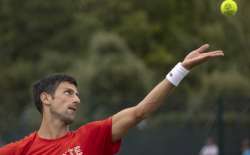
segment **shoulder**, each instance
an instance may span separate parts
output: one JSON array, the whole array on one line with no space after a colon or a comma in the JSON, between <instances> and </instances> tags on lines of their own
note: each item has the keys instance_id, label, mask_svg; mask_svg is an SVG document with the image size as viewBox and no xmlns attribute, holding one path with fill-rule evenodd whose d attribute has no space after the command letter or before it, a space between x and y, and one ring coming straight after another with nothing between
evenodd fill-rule
<instances>
[{"instance_id":1,"label":"shoulder","mask_svg":"<svg viewBox=\"0 0 250 155\"><path fill-rule=\"evenodd\" d=\"M14 142L8 144L0 148L0 154L6 154L11 155L15 153L20 152L23 150L32 143L36 134L34 133L31 134L25 137L24 138Z\"/></svg>"},{"instance_id":2,"label":"shoulder","mask_svg":"<svg viewBox=\"0 0 250 155\"><path fill-rule=\"evenodd\" d=\"M78 129L76 130L77 134L78 132L82 133L85 132L83 133L96 132L107 132L111 131L112 127L112 118L111 117L101 120L90 122L82 126Z\"/></svg>"},{"instance_id":3,"label":"shoulder","mask_svg":"<svg viewBox=\"0 0 250 155\"><path fill-rule=\"evenodd\" d=\"M87 124L80 127L77 131L77 135L80 137L86 138L90 140L92 141L90 142L97 144L103 144L101 145L105 146L103 152L107 152L103 154L114 154L119 151L120 145L121 145L121 141L118 141L115 143L112 142L112 117L108 117L110 118L102 119L104 120L95 121L88 123Z\"/></svg>"},{"instance_id":4,"label":"shoulder","mask_svg":"<svg viewBox=\"0 0 250 155\"><path fill-rule=\"evenodd\" d=\"M90 122L80 127L79 129L84 128L90 129L99 128L103 128L107 127L112 126L112 119L110 116L109 118L101 120Z\"/></svg>"}]
</instances>

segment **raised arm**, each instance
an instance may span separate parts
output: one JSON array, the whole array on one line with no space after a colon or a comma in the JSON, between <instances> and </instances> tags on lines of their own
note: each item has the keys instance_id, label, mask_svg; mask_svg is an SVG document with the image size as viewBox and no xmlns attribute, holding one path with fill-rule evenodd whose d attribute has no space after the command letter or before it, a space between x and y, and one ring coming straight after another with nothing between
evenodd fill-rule
<instances>
[{"instance_id":1,"label":"raised arm","mask_svg":"<svg viewBox=\"0 0 250 155\"><path fill-rule=\"evenodd\" d=\"M168 95L174 87L178 85L178 84L190 70L194 67L207 61L212 58L219 57L224 55L223 51L218 50L214 51L207 51L210 45L206 44L191 52L185 57L183 61L176 66L167 76L167 77L151 90L150 92L140 103L133 107L125 109L119 112L112 117L112 139L114 142L123 137L127 133L129 129L137 125L141 121L146 118L159 108Z\"/></svg>"}]
</instances>

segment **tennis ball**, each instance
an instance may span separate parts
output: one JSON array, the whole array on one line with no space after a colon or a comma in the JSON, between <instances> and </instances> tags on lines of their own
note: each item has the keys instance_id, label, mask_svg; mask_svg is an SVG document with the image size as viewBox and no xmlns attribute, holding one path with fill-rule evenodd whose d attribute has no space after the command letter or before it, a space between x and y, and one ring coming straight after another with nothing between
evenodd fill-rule
<instances>
[{"instance_id":1,"label":"tennis ball","mask_svg":"<svg viewBox=\"0 0 250 155\"><path fill-rule=\"evenodd\" d=\"M225 15L230 16L235 15L236 11L237 13L238 8L237 3L233 0L224 0L220 7L221 13Z\"/></svg>"}]
</instances>

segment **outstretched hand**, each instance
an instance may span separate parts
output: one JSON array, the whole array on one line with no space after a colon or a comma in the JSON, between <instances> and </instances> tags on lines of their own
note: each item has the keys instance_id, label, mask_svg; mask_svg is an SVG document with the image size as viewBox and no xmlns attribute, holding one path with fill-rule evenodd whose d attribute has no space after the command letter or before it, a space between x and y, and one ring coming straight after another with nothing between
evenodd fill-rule
<instances>
[{"instance_id":1,"label":"outstretched hand","mask_svg":"<svg viewBox=\"0 0 250 155\"><path fill-rule=\"evenodd\" d=\"M224 55L223 51L219 50L212 51L208 51L206 50L210 47L209 46L208 44L205 44L203 45L199 48L189 53L184 59L182 63L183 67L184 67L189 70L190 70L194 67L209 60L210 59L222 56L224 56Z\"/></svg>"}]
</instances>

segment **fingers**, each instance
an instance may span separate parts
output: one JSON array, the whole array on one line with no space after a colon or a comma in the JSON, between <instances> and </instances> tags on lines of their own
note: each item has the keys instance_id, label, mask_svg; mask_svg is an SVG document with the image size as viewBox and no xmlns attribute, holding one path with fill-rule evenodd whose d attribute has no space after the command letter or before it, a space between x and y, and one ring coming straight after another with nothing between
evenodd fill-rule
<instances>
[{"instance_id":1,"label":"fingers","mask_svg":"<svg viewBox=\"0 0 250 155\"><path fill-rule=\"evenodd\" d=\"M224 52L220 50L215 50L217 51L208 52L203 54L206 54L206 57L210 58L215 57L224 56Z\"/></svg>"},{"instance_id":2,"label":"fingers","mask_svg":"<svg viewBox=\"0 0 250 155\"><path fill-rule=\"evenodd\" d=\"M201 53L205 52L209 47L209 44L205 44L203 45L194 51Z\"/></svg>"}]
</instances>

